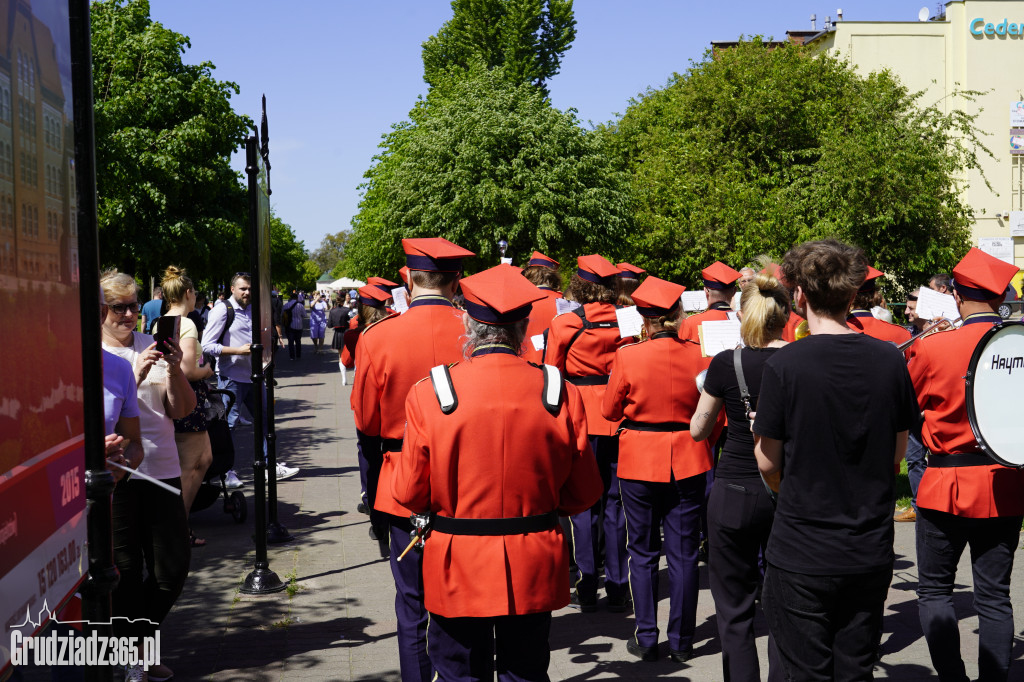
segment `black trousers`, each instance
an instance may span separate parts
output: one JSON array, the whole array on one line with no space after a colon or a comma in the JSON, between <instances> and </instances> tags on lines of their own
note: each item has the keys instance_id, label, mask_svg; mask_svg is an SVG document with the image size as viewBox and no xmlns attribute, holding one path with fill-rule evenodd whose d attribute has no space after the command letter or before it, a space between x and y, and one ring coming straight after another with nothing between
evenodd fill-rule
<instances>
[{"instance_id":1,"label":"black trousers","mask_svg":"<svg viewBox=\"0 0 1024 682\"><path fill-rule=\"evenodd\" d=\"M769 563L762 594L762 603L787 675L786 679L801 682L857 682L871 680L881 634L883 607L892 575L892 567L866 573L839 575L809 575L789 572Z\"/></svg>"},{"instance_id":2,"label":"black trousers","mask_svg":"<svg viewBox=\"0 0 1024 682\"><path fill-rule=\"evenodd\" d=\"M723 678L724 682L759 682L761 678L754 631L757 589L761 581L759 557L768 540L774 515L774 508L760 476L735 479L715 478L708 503L709 554L708 569L710 590L715 603L717 625L722 649ZM784 679L781 661L773 637L769 634L769 682Z\"/></svg>"},{"instance_id":3,"label":"black trousers","mask_svg":"<svg viewBox=\"0 0 1024 682\"><path fill-rule=\"evenodd\" d=\"M301 342L303 330L286 327L284 331L286 335L289 355L290 359L301 358L302 346Z\"/></svg>"},{"instance_id":4,"label":"black trousers","mask_svg":"<svg viewBox=\"0 0 1024 682\"><path fill-rule=\"evenodd\" d=\"M917 591L920 620L933 664L941 681L967 682L968 678L961 655L958 623L952 599L957 565L965 547L970 546L974 588L974 602L979 618L979 682L1003 682L1007 681L1014 635L1013 614L1009 590L1015 550L1018 542L1023 517L967 518L919 507L916 535L919 582Z\"/></svg>"},{"instance_id":5,"label":"black trousers","mask_svg":"<svg viewBox=\"0 0 1024 682\"><path fill-rule=\"evenodd\" d=\"M549 639L551 612L483 618L448 618L431 613L427 640L430 660L437 673L436 682L467 682L493 679L496 662L499 682L545 682L549 679L547 672L550 656Z\"/></svg>"},{"instance_id":6,"label":"black trousers","mask_svg":"<svg viewBox=\"0 0 1024 682\"><path fill-rule=\"evenodd\" d=\"M120 574L120 580L112 596L112 611L114 616L123 616L132 619L148 619L153 624L144 622L128 623L119 619L113 622L115 636L151 636L178 598L189 571L190 547L187 519L182 498L141 479L127 479L116 484L112 500L112 532L114 560ZM180 489L180 477L163 481Z\"/></svg>"}]
</instances>

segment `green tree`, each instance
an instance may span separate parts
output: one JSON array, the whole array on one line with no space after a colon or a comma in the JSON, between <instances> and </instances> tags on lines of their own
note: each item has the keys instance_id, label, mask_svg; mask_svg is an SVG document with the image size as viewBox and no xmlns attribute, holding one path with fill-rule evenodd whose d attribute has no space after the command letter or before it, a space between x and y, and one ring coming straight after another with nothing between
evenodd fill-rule
<instances>
[{"instance_id":1,"label":"green tree","mask_svg":"<svg viewBox=\"0 0 1024 682\"><path fill-rule=\"evenodd\" d=\"M297 239L291 226L282 221L272 209L270 222L271 244L271 260L272 280L276 283L281 283L280 288L287 290L291 289L291 284L300 282L305 277L307 257L303 242ZM320 276L319 271L313 280Z\"/></svg>"},{"instance_id":2,"label":"green tree","mask_svg":"<svg viewBox=\"0 0 1024 682\"><path fill-rule=\"evenodd\" d=\"M246 217L245 191L229 162L230 154L241 145L251 120L232 111L229 97L239 92L237 84L212 78L213 63L183 64L182 55L189 46L188 38L152 21L148 0L99 0L91 6L100 255L105 264L114 264L145 279L159 274L170 253L200 279L221 277L224 267L246 255L242 230Z\"/></svg>"},{"instance_id":3,"label":"green tree","mask_svg":"<svg viewBox=\"0 0 1024 682\"><path fill-rule=\"evenodd\" d=\"M345 255L346 246L351 233L345 229L336 233L326 235L322 240L319 247L310 254L310 258L322 272L331 272L340 268Z\"/></svg>"},{"instance_id":4,"label":"green tree","mask_svg":"<svg viewBox=\"0 0 1024 682\"><path fill-rule=\"evenodd\" d=\"M469 70L472 64L479 63L488 68L504 67L504 74L517 82L530 82L544 90L546 81L558 73L562 56L569 48L576 34L572 0L452 0L453 17L423 44L424 80L434 88L453 75L459 75Z\"/></svg>"},{"instance_id":5,"label":"green tree","mask_svg":"<svg viewBox=\"0 0 1024 682\"><path fill-rule=\"evenodd\" d=\"M847 62L794 46L770 49L759 38L741 41L737 47L708 54L684 74L675 74L664 89L651 90L630 105L622 119L601 129L608 146L630 174L636 205L635 228L628 237L628 259L660 275L693 284L704 266L717 259L739 267L763 253L779 256L794 243L833 236L861 246L875 265L907 286L918 282L928 273L948 270L967 249L971 214L960 193L966 168L977 168L976 149L985 154L974 127L974 117L961 111L943 112L936 104L924 105L920 93L910 93L887 71L860 77Z\"/></svg>"},{"instance_id":6,"label":"green tree","mask_svg":"<svg viewBox=\"0 0 1024 682\"><path fill-rule=\"evenodd\" d=\"M509 243L509 254L520 261L535 248L563 261L585 252L616 254L628 231L630 211L626 174L610 167L599 136L581 130L574 113L553 109L534 85L512 82L498 69L475 68L469 76L442 90L433 90L412 113L413 122L396 126L382 144L384 150L366 176L367 180L347 252L345 274L359 276L394 274L402 264L401 237L442 236L479 254L468 266L475 271L498 263L497 240L504 237Z\"/></svg>"}]
</instances>

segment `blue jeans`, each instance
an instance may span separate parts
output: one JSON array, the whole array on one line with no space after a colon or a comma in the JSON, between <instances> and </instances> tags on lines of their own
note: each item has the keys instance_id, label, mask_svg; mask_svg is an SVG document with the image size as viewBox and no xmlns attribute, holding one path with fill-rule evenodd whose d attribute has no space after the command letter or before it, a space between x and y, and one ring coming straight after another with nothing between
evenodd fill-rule
<instances>
[{"instance_id":1,"label":"blue jeans","mask_svg":"<svg viewBox=\"0 0 1024 682\"><path fill-rule=\"evenodd\" d=\"M916 497L919 485L927 466L927 457L928 451L923 445L921 441L913 432L908 435L908 442L905 456L907 464L907 469L910 486L912 494L912 505L915 512L917 511Z\"/></svg>"},{"instance_id":2,"label":"blue jeans","mask_svg":"<svg viewBox=\"0 0 1024 682\"><path fill-rule=\"evenodd\" d=\"M218 389L231 391L236 398L231 406L227 416L228 425L232 432L235 430L240 414L239 410L240 404L244 403L252 415L254 409L252 391L252 383L248 382L242 382L226 378L222 376L218 376ZM224 400L226 406L228 403L228 399L225 395Z\"/></svg>"}]
</instances>

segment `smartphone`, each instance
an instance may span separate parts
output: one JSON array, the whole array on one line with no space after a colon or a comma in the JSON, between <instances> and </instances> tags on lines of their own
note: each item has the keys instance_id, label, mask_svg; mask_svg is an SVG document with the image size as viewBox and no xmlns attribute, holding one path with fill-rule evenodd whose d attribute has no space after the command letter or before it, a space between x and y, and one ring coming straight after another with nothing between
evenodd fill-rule
<instances>
[{"instance_id":1,"label":"smartphone","mask_svg":"<svg viewBox=\"0 0 1024 682\"><path fill-rule=\"evenodd\" d=\"M179 338L180 324L180 316L172 316L164 315L157 319L154 325L154 332L153 336L156 343L156 350L165 354L170 352L170 348L165 343L166 339L170 339L177 343Z\"/></svg>"}]
</instances>

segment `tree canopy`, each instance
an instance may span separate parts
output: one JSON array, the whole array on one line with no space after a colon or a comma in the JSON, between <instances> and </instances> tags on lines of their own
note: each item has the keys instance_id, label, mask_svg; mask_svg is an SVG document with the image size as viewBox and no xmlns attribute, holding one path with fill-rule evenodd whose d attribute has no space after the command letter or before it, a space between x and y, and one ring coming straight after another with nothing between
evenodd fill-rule
<instances>
[{"instance_id":1,"label":"tree canopy","mask_svg":"<svg viewBox=\"0 0 1024 682\"><path fill-rule=\"evenodd\" d=\"M340 268L345 255L346 246L351 233L345 229L336 233L324 236L318 248L310 254L310 260L315 263L321 272L331 273Z\"/></svg>"},{"instance_id":2,"label":"tree canopy","mask_svg":"<svg viewBox=\"0 0 1024 682\"><path fill-rule=\"evenodd\" d=\"M502 237L509 242L509 255L522 260L534 247L561 261L588 252L617 253L629 227L630 213L626 174L611 167L600 137L581 129L573 111L561 112L551 107L538 87L511 81L501 70L476 67L463 79L431 92L412 113L412 121L395 127L382 143L383 150L366 176L364 192L347 249L345 275L393 275L403 263L400 239L406 237L442 236L479 254L467 264L474 271L498 263L497 241Z\"/></svg>"},{"instance_id":3,"label":"tree canopy","mask_svg":"<svg viewBox=\"0 0 1024 682\"><path fill-rule=\"evenodd\" d=\"M630 174L636 207L635 228L628 235L627 252L631 262L684 282L698 282L700 269L717 259L738 267L765 253L778 256L795 243L832 236L862 246L874 264L906 285L916 284L928 273L948 270L968 248L971 211L961 200L962 170L977 167L974 147L980 144L970 115L922 103L920 93L910 93L888 71L859 76L848 62L793 46L769 48L756 38L706 56L683 74L674 74L665 88L650 91L632 102L622 119L601 129L609 146Z\"/></svg>"},{"instance_id":4,"label":"tree canopy","mask_svg":"<svg viewBox=\"0 0 1024 682\"><path fill-rule=\"evenodd\" d=\"M151 20L148 0L102 0L91 5L100 254L104 263L115 264L144 278L159 273L170 253L198 275L245 257L240 228L246 216L245 191L229 164L230 154L241 145L251 121L231 110L230 95L239 93L237 84L213 79L211 62L188 66L181 61L189 39Z\"/></svg>"},{"instance_id":5,"label":"tree canopy","mask_svg":"<svg viewBox=\"0 0 1024 682\"><path fill-rule=\"evenodd\" d=\"M544 89L546 81L558 73L562 56L569 48L576 34L572 0L452 0L453 17L423 44L424 79L433 88L453 75L459 77L476 62L488 68L505 67L502 73L517 82L529 82Z\"/></svg>"}]
</instances>

